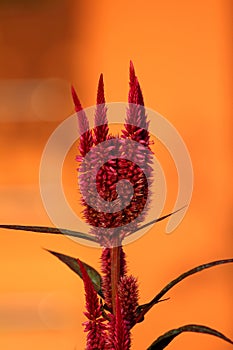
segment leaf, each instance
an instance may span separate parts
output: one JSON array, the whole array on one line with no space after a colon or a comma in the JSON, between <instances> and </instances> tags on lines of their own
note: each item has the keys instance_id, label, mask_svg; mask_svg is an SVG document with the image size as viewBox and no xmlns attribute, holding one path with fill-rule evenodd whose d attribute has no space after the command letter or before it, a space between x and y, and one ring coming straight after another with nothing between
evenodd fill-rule
<instances>
[{"instance_id":1,"label":"leaf","mask_svg":"<svg viewBox=\"0 0 233 350\"><path fill-rule=\"evenodd\" d=\"M96 242L96 238L95 237L85 233L64 229L51 227L35 226L12 225L11 225L0 225L0 228L15 230L29 231L34 232L42 233L55 234L62 234L87 240Z\"/></svg>"},{"instance_id":2,"label":"leaf","mask_svg":"<svg viewBox=\"0 0 233 350\"><path fill-rule=\"evenodd\" d=\"M39 226L35 226L13 225L0 225L0 228L6 229L17 230L35 232L39 233L58 234L62 234L87 240L95 242L97 242L97 238L93 236L82 232L76 231L60 228L49 227ZM167 218L176 213L184 208L185 208L185 206L173 212L159 218L153 220L148 223L145 224L131 232L128 234L130 235L153 224L157 222L159 222Z\"/></svg>"},{"instance_id":3,"label":"leaf","mask_svg":"<svg viewBox=\"0 0 233 350\"><path fill-rule=\"evenodd\" d=\"M232 344L233 344L233 342L228 338L221 333L213 329L206 326L199 325L195 325L189 324L191 325L186 325L179 328L168 331L168 332L161 336L151 344L151 346L146 350L161 350L165 348L175 337L184 332L193 332L207 334L215 336L220 338Z\"/></svg>"},{"instance_id":4,"label":"leaf","mask_svg":"<svg viewBox=\"0 0 233 350\"><path fill-rule=\"evenodd\" d=\"M220 260L201 265L198 266L180 275L180 276L173 280L162 289L149 303L142 305L138 306L137 310L136 311L137 315L136 317L135 324L140 322L144 320L144 315L156 304L161 301L160 299L173 287L187 277L203 270L218 265L220 265L233 262L233 259L226 259L224 260Z\"/></svg>"},{"instance_id":5,"label":"leaf","mask_svg":"<svg viewBox=\"0 0 233 350\"><path fill-rule=\"evenodd\" d=\"M65 264L73 271L77 274L78 274L81 279L82 277L82 273L79 265L76 258L75 258L59 253L50 250L44 249L47 251L58 258L61 261ZM89 276L97 293L103 298L104 298L103 293L101 288L102 280L101 276L94 268L82 261L81 261Z\"/></svg>"},{"instance_id":6,"label":"leaf","mask_svg":"<svg viewBox=\"0 0 233 350\"><path fill-rule=\"evenodd\" d=\"M126 236L128 236L134 233L139 231L140 230L145 228L155 223L162 221L167 218L175 214L185 208L187 206L183 206L183 207L171 213L165 215L159 218L157 218L137 228L131 232Z\"/></svg>"}]
</instances>

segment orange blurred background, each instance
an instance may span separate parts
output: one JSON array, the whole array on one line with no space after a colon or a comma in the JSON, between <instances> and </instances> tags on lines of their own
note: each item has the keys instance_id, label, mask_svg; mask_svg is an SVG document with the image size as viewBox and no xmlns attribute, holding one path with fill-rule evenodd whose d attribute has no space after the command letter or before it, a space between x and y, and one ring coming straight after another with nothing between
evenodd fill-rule
<instances>
[{"instance_id":1,"label":"orange blurred background","mask_svg":"<svg viewBox=\"0 0 233 350\"><path fill-rule=\"evenodd\" d=\"M147 302L167 283L181 273L199 264L232 256L232 225L230 218L232 207L231 116L230 109L231 76L232 72L230 49L231 28L230 24L231 2L227 0L127 1L110 2L105 0L97 1L52 0L48 1L10 0L0 2L0 154L1 163L0 182L0 223L12 223L24 225L52 225L42 205L38 181L40 158L47 139L59 123L74 112L70 94L70 83L74 84L85 107L94 105L97 82L100 72L104 73L107 102L126 101L128 88L128 71L129 59L133 60L144 94L146 106L157 111L168 119L180 132L190 152L195 175L193 197L188 213L178 228L170 235L164 234L166 222L159 223L140 239L125 248L128 258L130 272L139 278L141 303ZM7 350L52 349L61 350L85 348L85 336L81 324L85 319L83 314L84 302L82 282L65 266L41 248L46 248L79 258L99 268L100 250L80 245L64 237L0 230L0 349ZM160 335L170 329L191 323L203 324L216 329L233 339L232 316L232 267L227 265L207 270L188 279L168 293L171 299L154 307L148 314L143 322L133 329L133 350L145 349ZM169 345L169 350L203 348L207 350L229 350L231 346L218 339L205 335L185 334L180 336ZM159 144L155 146L155 151L164 168L168 184L168 197L164 213L171 211L177 190L176 172L169 157ZM65 185L68 193L75 198L77 189L74 150L65 165Z\"/></svg>"}]
</instances>

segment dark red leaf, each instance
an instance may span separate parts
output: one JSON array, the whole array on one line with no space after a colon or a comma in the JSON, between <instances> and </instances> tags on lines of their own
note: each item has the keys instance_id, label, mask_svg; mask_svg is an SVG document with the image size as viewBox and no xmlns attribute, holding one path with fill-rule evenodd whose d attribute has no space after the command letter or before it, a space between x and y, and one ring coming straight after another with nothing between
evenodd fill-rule
<instances>
[{"instance_id":1,"label":"dark red leaf","mask_svg":"<svg viewBox=\"0 0 233 350\"><path fill-rule=\"evenodd\" d=\"M128 235L130 235L134 233L151 225L158 222L162 221L167 218L175 214L185 208L186 206L183 207L173 212L163 216L159 218L157 218L137 228Z\"/></svg>"},{"instance_id":2,"label":"dark red leaf","mask_svg":"<svg viewBox=\"0 0 233 350\"><path fill-rule=\"evenodd\" d=\"M79 238L91 241L96 242L96 238L95 237L85 233L81 232L75 231L59 228L49 227L37 226L33 226L13 225L0 225L0 228L15 230L27 231L40 233L57 234L61 234Z\"/></svg>"},{"instance_id":3,"label":"dark red leaf","mask_svg":"<svg viewBox=\"0 0 233 350\"><path fill-rule=\"evenodd\" d=\"M149 303L142 305L140 305L137 309L137 314L136 323L143 321L144 317L145 314L156 304L161 301L161 298L173 287L187 277L203 270L215 266L233 262L233 259L226 259L224 260L220 260L201 265L198 266L180 275L180 276L173 280L160 291Z\"/></svg>"},{"instance_id":4,"label":"dark red leaf","mask_svg":"<svg viewBox=\"0 0 233 350\"><path fill-rule=\"evenodd\" d=\"M229 343L233 344L233 342L228 338L221 333L213 329L206 326L199 325L195 325L189 324L191 325L186 325L179 328L168 331L168 332L161 336L151 344L151 346L146 350L163 350L175 337L184 332L193 332L207 334L215 336L224 340Z\"/></svg>"},{"instance_id":5,"label":"dark red leaf","mask_svg":"<svg viewBox=\"0 0 233 350\"><path fill-rule=\"evenodd\" d=\"M59 253L50 250L44 249L47 251L58 258L61 261L65 264L73 271L77 274L78 274L81 279L82 277L82 273L80 269L80 267L78 263L77 258L72 257ZM102 283L102 279L101 276L94 268L82 261L81 262L85 269L92 282L94 288L99 295L103 298L103 293L101 287Z\"/></svg>"}]
</instances>

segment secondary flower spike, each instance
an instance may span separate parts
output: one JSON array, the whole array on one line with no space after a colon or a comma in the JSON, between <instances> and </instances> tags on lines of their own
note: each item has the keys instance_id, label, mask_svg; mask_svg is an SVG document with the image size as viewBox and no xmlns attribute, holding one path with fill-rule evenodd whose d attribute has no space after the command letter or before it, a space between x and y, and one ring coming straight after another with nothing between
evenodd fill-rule
<instances>
[{"instance_id":1,"label":"secondary flower spike","mask_svg":"<svg viewBox=\"0 0 233 350\"><path fill-rule=\"evenodd\" d=\"M106 320L102 317L101 308L97 294L94 288L90 278L87 273L81 261L79 259L78 262L82 274L82 278L84 283L86 302L86 307L87 311L84 313L88 319L88 321L84 323L85 327L85 331L88 332L87 341L87 345L86 350L100 349L104 349L106 335L105 331L106 327L103 322Z\"/></svg>"}]
</instances>

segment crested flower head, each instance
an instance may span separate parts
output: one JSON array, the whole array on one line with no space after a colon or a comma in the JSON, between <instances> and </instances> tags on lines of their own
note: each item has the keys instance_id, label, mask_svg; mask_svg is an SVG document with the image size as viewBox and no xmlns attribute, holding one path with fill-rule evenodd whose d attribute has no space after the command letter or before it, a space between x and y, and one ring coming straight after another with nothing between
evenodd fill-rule
<instances>
[{"instance_id":1,"label":"crested flower head","mask_svg":"<svg viewBox=\"0 0 233 350\"><path fill-rule=\"evenodd\" d=\"M102 246L113 246L115 241L119 246L126 235L130 235L144 218L147 211L143 212L145 207L149 202L149 188L152 180L151 155L149 145L148 121L145 111L143 98L140 86L131 61L130 66L130 76L129 105L125 122L125 128L121 132L121 137L115 137L109 134L107 115L107 108L105 103L103 76L101 73L98 87L97 98L97 103L95 111L95 126L93 130L89 130L89 124L86 115L74 90L72 90L75 107L79 115L78 119L80 132L81 134L79 148L80 154L76 159L81 162L79 169L79 180L85 194L82 198L84 220L92 226L91 233L96 236ZM97 173L96 177L92 180L91 173ZM132 144L132 140L137 147L136 151ZM120 181L122 186L117 186ZM96 198L96 188L98 193Z\"/></svg>"}]
</instances>

